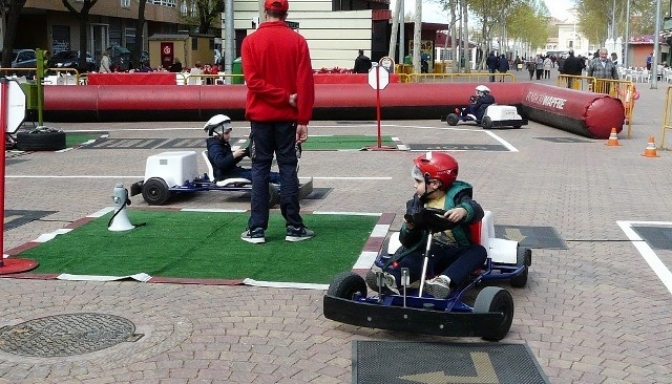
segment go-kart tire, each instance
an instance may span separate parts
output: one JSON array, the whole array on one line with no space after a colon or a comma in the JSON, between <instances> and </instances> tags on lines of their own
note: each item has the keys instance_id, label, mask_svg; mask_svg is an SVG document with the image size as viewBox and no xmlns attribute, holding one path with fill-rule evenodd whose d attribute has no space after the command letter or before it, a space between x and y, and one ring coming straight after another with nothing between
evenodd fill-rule
<instances>
[{"instance_id":1,"label":"go-kart tire","mask_svg":"<svg viewBox=\"0 0 672 384\"><path fill-rule=\"evenodd\" d=\"M512 297L509 292L499 287L489 286L480 291L476 299L473 309L474 313L480 313L501 312L505 316L500 325L496 328L487 330L487 334L481 337L485 341L498 341L504 338L509 332L512 323L514 312L514 305Z\"/></svg>"},{"instance_id":2,"label":"go-kart tire","mask_svg":"<svg viewBox=\"0 0 672 384\"><path fill-rule=\"evenodd\" d=\"M170 197L170 193L169 188L167 184L163 179L159 178L150 178L143 184L142 189L142 194L145 201L150 205L163 205L168 201Z\"/></svg>"},{"instance_id":3,"label":"go-kart tire","mask_svg":"<svg viewBox=\"0 0 672 384\"><path fill-rule=\"evenodd\" d=\"M280 194L277 188L271 185L269 187L269 208L272 208L279 203L280 199Z\"/></svg>"},{"instance_id":4,"label":"go-kart tire","mask_svg":"<svg viewBox=\"0 0 672 384\"><path fill-rule=\"evenodd\" d=\"M518 246L517 251L517 266L523 265L524 267L523 271L518 275L510 279L510 286L517 288L521 288L525 287L528 279L528 268L531 263L531 251L529 248L525 248Z\"/></svg>"},{"instance_id":5,"label":"go-kart tire","mask_svg":"<svg viewBox=\"0 0 672 384\"><path fill-rule=\"evenodd\" d=\"M458 115L454 113L451 113L447 115L446 120L448 125L451 126L456 126L458 123L460 119Z\"/></svg>"},{"instance_id":6,"label":"go-kart tire","mask_svg":"<svg viewBox=\"0 0 672 384\"><path fill-rule=\"evenodd\" d=\"M483 129L491 129L493 125L493 121L492 120L489 116L484 116L481 123Z\"/></svg>"},{"instance_id":7,"label":"go-kart tire","mask_svg":"<svg viewBox=\"0 0 672 384\"><path fill-rule=\"evenodd\" d=\"M327 295L334 297L345 299L351 299L358 293L363 296L366 296L367 292L367 287L363 278L359 275L353 272L344 272L334 277L327 291Z\"/></svg>"},{"instance_id":8,"label":"go-kart tire","mask_svg":"<svg viewBox=\"0 0 672 384\"><path fill-rule=\"evenodd\" d=\"M24 151L56 151L66 148L66 135L63 131L47 128L39 128L31 131L17 133L17 149Z\"/></svg>"},{"instance_id":9,"label":"go-kart tire","mask_svg":"<svg viewBox=\"0 0 672 384\"><path fill-rule=\"evenodd\" d=\"M523 126L521 125L513 125L513 128L515 129L519 129Z\"/></svg>"}]
</instances>

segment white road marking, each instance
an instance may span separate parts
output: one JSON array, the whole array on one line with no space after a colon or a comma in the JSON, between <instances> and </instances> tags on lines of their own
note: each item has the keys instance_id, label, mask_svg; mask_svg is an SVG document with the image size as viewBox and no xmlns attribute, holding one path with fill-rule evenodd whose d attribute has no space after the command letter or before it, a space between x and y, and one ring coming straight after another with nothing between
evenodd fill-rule
<instances>
[{"instance_id":1,"label":"white road marking","mask_svg":"<svg viewBox=\"0 0 672 384\"><path fill-rule=\"evenodd\" d=\"M632 225L661 226L672 226L672 222L657 222L635 221L617 221L617 223L631 241L633 245L672 295L672 273L658 257L651 247L632 229Z\"/></svg>"}]
</instances>

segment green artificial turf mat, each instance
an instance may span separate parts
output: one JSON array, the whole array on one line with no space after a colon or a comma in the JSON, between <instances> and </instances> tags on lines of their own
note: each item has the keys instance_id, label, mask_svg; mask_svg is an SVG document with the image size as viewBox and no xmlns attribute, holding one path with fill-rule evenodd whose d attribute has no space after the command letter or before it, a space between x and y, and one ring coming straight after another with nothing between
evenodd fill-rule
<instances>
[{"instance_id":1,"label":"green artificial turf mat","mask_svg":"<svg viewBox=\"0 0 672 384\"><path fill-rule=\"evenodd\" d=\"M265 244L249 244L240 239L250 213L222 213L140 210L127 210L131 224L147 223L130 231L112 232L106 229L111 213L21 253L17 257L32 259L41 265L31 273L118 276L126 276L144 272L154 277L230 279L235 280L247 278L268 281L328 284L335 274L352 269L379 218L371 215L303 215L306 225L317 233L315 238L295 243L285 241L285 222L280 214L271 213Z\"/></svg>"},{"instance_id":2,"label":"green artificial turf mat","mask_svg":"<svg viewBox=\"0 0 672 384\"><path fill-rule=\"evenodd\" d=\"M101 135L98 133L84 133L74 132L70 133L66 132L66 147L70 148L76 146L80 145L90 140L98 139Z\"/></svg>"},{"instance_id":3,"label":"green artificial turf mat","mask_svg":"<svg viewBox=\"0 0 672 384\"><path fill-rule=\"evenodd\" d=\"M365 147L372 146L377 146L378 142L378 137L375 135L336 135L332 136L310 136L308 140L302 144L302 150L360 150ZM392 146L396 148L396 143L388 136L381 136L381 146Z\"/></svg>"}]
</instances>

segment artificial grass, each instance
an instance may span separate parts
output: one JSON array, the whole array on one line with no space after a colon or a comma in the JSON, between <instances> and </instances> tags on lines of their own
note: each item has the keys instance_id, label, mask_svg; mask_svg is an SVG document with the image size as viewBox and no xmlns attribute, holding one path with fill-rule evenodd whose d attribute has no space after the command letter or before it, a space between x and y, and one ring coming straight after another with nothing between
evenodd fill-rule
<instances>
[{"instance_id":1,"label":"artificial grass","mask_svg":"<svg viewBox=\"0 0 672 384\"><path fill-rule=\"evenodd\" d=\"M69 148L77 146L82 144L90 140L93 140L99 138L101 134L95 133L87 133L71 132L73 133L66 132L66 147Z\"/></svg>"},{"instance_id":2,"label":"artificial grass","mask_svg":"<svg viewBox=\"0 0 672 384\"><path fill-rule=\"evenodd\" d=\"M41 265L31 273L118 276L126 276L144 272L151 276L162 277L210 279L239 279L250 278L254 280L328 284L335 274L352 269L379 217L362 215L303 215L306 225L316 232L316 238L294 243L285 241L285 222L280 214L271 214L265 244L249 244L240 239L250 213L222 213L140 210L127 210L130 222L135 225L142 222L147 224L126 232L112 232L107 229L110 213L16 256L37 261Z\"/></svg>"},{"instance_id":3,"label":"artificial grass","mask_svg":"<svg viewBox=\"0 0 672 384\"><path fill-rule=\"evenodd\" d=\"M369 146L377 146L378 138L376 135L335 135L333 136L310 136L308 140L302 144L302 150L360 150ZM381 145L386 146L392 146L396 147L396 143L388 136L381 136Z\"/></svg>"}]
</instances>

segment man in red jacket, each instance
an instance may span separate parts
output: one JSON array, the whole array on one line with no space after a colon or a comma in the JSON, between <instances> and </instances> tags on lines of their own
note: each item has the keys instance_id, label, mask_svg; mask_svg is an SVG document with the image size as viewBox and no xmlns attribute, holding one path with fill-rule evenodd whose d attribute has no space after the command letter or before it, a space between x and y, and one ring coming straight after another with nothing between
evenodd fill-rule
<instances>
[{"instance_id":1,"label":"man in red jacket","mask_svg":"<svg viewBox=\"0 0 672 384\"><path fill-rule=\"evenodd\" d=\"M285 22L289 5L287 0L265 0L265 22L254 32L242 41L242 63L245 80L248 87L245 116L251 123L252 195L251 200L251 214L246 231L241 236L242 240L257 244L265 243L265 233L269 219L269 174L274 153L277 159L281 181L280 200L281 212L286 222L286 240L293 242L309 239L315 235L313 231L306 228L299 213L299 185L297 173L298 155L295 147L308 139L308 124L311 118L314 99L314 86L313 73L308 46L304 38L287 26Z\"/></svg>"}]
</instances>

